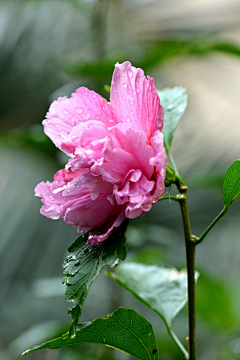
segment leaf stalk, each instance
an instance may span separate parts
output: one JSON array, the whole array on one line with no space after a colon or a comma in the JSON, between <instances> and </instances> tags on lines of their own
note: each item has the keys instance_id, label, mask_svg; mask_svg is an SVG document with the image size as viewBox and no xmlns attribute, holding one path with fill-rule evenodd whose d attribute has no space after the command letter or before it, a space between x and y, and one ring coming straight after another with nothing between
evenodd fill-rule
<instances>
[{"instance_id":1,"label":"leaf stalk","mask_svg":"<svg viewBox=\"0 0 240 360\"><path fill-rule=\"evenodd\" d=\"M182 344L180 340L172 328L173 327L168 326L167 329L168 327L168 332L171 337L176 344L177 345L184 355L187 360L188 358L188 352L185 348L183 344Z\"/></svg>"},{"instance_id":2,"label":"leaf stalk","mask_svg":"<svg viewBox=\"0 0 240 360\"><path fill-rule=\"evenodd\" d=\"M165 146L167 154L167 155L171 163L172 167L174 170L176 175L179 176L179 173L175 162L170 150L170 148L166 147Z\"/></svg>"},{"instance_id":3,"label":"leaf stalk","mask_svg":"<svg viewBox=\"0 0 240 360\"><path fill-rule=\"evenodd\" d=\"M203 233L198 239L197 237L196 245L200 244L204 239L210 231L224 215L225 215L229 208L229 205L225 205L222 210L209 226Z\"/></svg>"}]
</instances>

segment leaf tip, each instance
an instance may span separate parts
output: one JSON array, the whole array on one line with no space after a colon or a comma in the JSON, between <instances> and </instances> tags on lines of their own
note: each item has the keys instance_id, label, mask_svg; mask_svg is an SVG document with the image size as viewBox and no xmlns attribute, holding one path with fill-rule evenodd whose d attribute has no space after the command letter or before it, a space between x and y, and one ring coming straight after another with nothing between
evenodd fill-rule
<instances>
[{"instance_id":1,"label":"leaf tip","mask_svg":"<svg viewBox=\"0 0 240 360\"><path fill-rule=\"evenodd\" d=\"M28 354L29 350L30 349L27 350L23 352L22 352L20 356L23 357L27 354Z\"/></svg>"}]
</instances>

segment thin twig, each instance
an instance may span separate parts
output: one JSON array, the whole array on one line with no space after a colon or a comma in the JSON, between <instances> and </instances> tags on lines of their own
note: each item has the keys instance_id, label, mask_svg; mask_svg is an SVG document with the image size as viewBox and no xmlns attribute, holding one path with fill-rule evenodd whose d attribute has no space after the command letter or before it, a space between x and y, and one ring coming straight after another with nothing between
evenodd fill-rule
<instances>
[{"instance_id":1,"label":"thin twig","mask_svg":"<svg viewBox=\"0 0 240 360\"><path fill-rule=\"evenodd\" d=\"M199 238L198 238L196 243L197 245L202 242L207 235L210 231L223 216L225 215L229 208L229 206L224 206L224 208L222 210L209 226Z\"/></svg>"}]
</instances>

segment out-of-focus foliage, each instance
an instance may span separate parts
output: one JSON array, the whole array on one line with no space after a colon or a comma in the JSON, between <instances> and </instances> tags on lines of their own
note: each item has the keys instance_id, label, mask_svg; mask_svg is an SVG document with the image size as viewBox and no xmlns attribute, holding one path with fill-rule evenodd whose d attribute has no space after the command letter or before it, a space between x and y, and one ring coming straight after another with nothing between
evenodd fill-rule
<instances>
[{"instance_id":1,"label":"out-of-focus foliage","mask_svg":"<svg viewBox=\"0 0 240 360\"><path fill-rule=\"evenodd\" d=\"M190 56L203 56L215 52L221 52L233 55L240 56L240 46L233 43L223 42L219 42L219 40L210 40L207 38L200 36L200 38L188 40L175 39L163 40L160 42L151 43L146 46L142 45L141 55L136 57L131 51L131 49L127 49L102 56L99 60L95 59L92 61L67 63L63 64L63 69L70 74L80 77L83 76L92 80L94 84L102 94L102 85L110 83L113 70L113 64L127 60L125 59L132 61L135 66L141 68L146 72L157 66L161 65L175 57Z\"/></svg>"},{"instance_id":2,"label":"out-of-focus foliage","mask_svg":"<svg viewBox=\"0 0 240 360\"><path fill-rule=\"evenodd\" d=\"M218 330L220 332L224 330L237 325L240 320L240 315L236 316L234 312L234 305L232 304L231 291L226 284L225 285L220 281L215 278L212 278L209 274L201 273L201 278L200 278L196 289L197 293L196 295L197 303L197 313L199 318L206 323L208 327L214 330ZM209 295L212 297L210 302Z\"/></svg>"},{"instance_id":3,"label":"out-of-focus foliage","mask_svg":"<svg viewBox=\"0 0 240 360\"><path fill-rule=\"evenodd\" d=\"M33 189L38 182L52 179L53 174L63 165L61 154L44 134L39 125L44 117L50 102L59 96L69 96L79 86L87 86L109 99L109 94L102 86L110 84L114 63L129 60L155 78L157 87L181 85L187 86L171 76L171 63L176 70L175 75L182 69L181 64L209 63L211 72L215 72L219 65L214 62L217 56L239 60L239 43L234 44L234 39L223 32L234 32L237 25L233 20L239 11L235 3L234 11L229 1L229 12L223 12L220 2L212 7L216 13L215 18L204 3L195 3L196 6L203 6L202 11L195 10L195 18L188 22L194 12L194 2L186 12L186 1L181 2L114 0L88 1L74 0L64 1L34 0L8 1L0 2L0 98L0 119L1 127L0 142L1 160L0 203L0 264L0 303L0 359L13 360L29 345L47 340L39 330L31 328L33 324L49 321L69 322L64 296L40 297L34 289L37 280L62 275L61 266L65 256L65 250L76 236L75 228L69 227L61 221L54 222L39 216L40 200L33 197ZM203 275L198 279L197 292L199 360L233 360L239 358L239 337L240 325L239 288L238 284L240 259L239 224L239 211L236 200L232 205L222 224L217 226L197 251L197 266ZM211 172L198 164L198 174L186 166L188 173L185 182L189 187L189 201L193 231L198 236L222 208L221 185L226 168L237 158L232 158L231 146L237 149L238 143L226 143L222 136L232 131L237 135L238 129L232 126L231 117L219 114L214 126L200 122L195 124L196 134L191 133L195 119L186 113L182 124L177 128L185 142L184 147L194 138L194 146L186 153L178 150L181 146L173 148L183 161L192 164L193 158L200 153L199 144L203 147L201 164L205 165L211 154ZM139 219L132 221L127 233L129 254L127 259L148 264L173 264L178 268L185 266L181 224L178 204L165 202L155 205L150 213ZM163 360L179 360L183 358L151 310L146 309L119 286L111 288L111 279L100 275L90 290L81 321L88 321L117 309L120 305L135 308L153 323ZM223 64L215 79L219 95L204 88L194 79L196 87L190 90L189 107L192 115L202 110L197 92L206 96L213 114L217 113L218 105L229 105L225 89L221 88L221 79L231 66ZM54 355L57 360L89 359L118 360L116 353L103 347L87 346L54 351ZM175 321L176 333L187 333L186 317L181 312ZM53 358L52 352L44 349L42 354L28 354L29 360L39 360ZM20 345L13 341L28 329L27 340ZM59 330L43 331L54 338L64 331L59 324ZM209 136L215 146L210 155L206 141ZM231 21L222 21L232 10ZM219 137L218 130L224 121L225 127ZM216 167L219 158L225 169ZM223 160L223 155L229 158L227 167Z\"/></svg>"},{"instance_id":4,"label":"out-of-focus foliage","mask_svg":"<svg viewBox=\"0 0 240 360\"><path fill-rule=\"evenodd\" d=\"M58 150L49 138L44 134L42 126L40 124L36 124L26 128L18 128L5 133L1 135L0 140L0 144L3 148L3 146L16 148L21 147L25 147L34 150L39 150L46 154L50 156L56 157Z\"/></svg>"}]
</instances>

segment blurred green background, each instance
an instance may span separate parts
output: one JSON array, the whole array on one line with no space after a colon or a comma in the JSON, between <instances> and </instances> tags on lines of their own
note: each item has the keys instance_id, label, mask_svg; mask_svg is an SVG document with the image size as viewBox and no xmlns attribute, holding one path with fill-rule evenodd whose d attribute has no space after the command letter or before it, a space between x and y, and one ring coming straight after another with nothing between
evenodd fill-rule
<instances>
[{"instance_id":1,"label":"blurred green background","mask_svg":"<svg viewBox=\"0 0 240 360\"><path fill-rule=\"evenodd\" d=\"M35 344L67 331L70 321L67 315L68 304L64 299L64 288L61 284L62 273L61 266L66 254L66 248L77 236L76 228L69 227L61 220L53 222L39 215L40 199L33 196L36 183L52 179L54 173L66 164L66 156L56 149L44 134L41 123L51 102L59 96L69 96L78 87L84 85L108 98L104 85L109 85L115 62L130 60L134 66L143 68L146 74L154 77L157 89L181 85L187 88L190 103L176 133L172 150L181 175L189 187L189 203L193 234L200 235L222 208L221 185L223 176L230 164L240 157L240 110L239 106L240 84L240 6L237 0L191 2L187 0L73 0L66 1L31 0L2 1L0 8L0 200L0 360L16 360L22 351ZM197 249L196 267L201 273L197 286L197 335L199 360L231 360L240 358L240 203L238 199L232 206L228 213ZM184 243L179 209L176 203L160 202L144 217L131 221L128 231L128 260L151 264L170 264L180 269L185 266ZM90 290L80 321L89 321L116 309L121 305L134 308L152 322L158 339L159 351L161 360L182 360L182 355L167 334L164 325L154 312L146 308L102 273ZM86 359L127 360L130 356L101 346L83 346L54 351L46 350L28 355L28 360L81 360ZM183 342L187 332L186 308L175 320L175 328Z\"/></svg>"}]
</instances>

